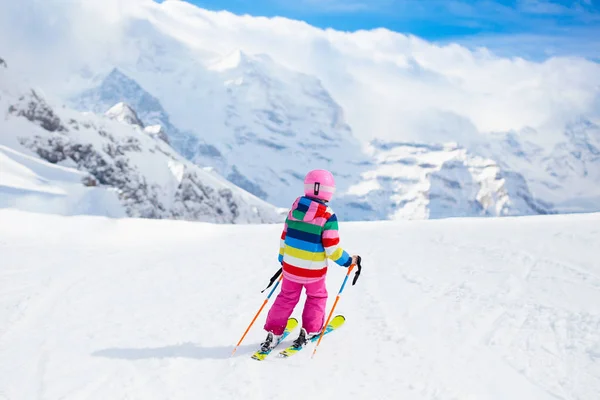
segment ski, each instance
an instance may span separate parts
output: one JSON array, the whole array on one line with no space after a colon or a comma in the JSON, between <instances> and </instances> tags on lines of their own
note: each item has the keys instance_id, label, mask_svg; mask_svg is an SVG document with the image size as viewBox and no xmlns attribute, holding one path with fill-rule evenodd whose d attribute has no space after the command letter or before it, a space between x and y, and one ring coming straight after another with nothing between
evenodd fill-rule
<instances>
[{"instance_id":1,"label":"ski","mask_svg":"<svg viewBox=\"0 0 600 400\"><path fill-rule=\"evenodd\" d=\"M345 317L342 315L336 315L330 322L327 326L323 335L324 336L328 334L342 326L345 322ZM279 357L287 358L295 354L304 348L306 346L297 347L291 346L279 352ZM316 335L309 340L309 342L313 343L318 341L321 335Z\"/></svg>"},{"instance_id":2,"label":"ski","mask_svg":"<svg viewBox=\"0 0 600 400\"><path fill-rule=\"evenodd\" d=\"M298 324L298 320L295 318L289 318L285 329L281 337L277 343L269 350L265 352L260 350L256 351L250 358L260 361L264 360L272 351L276 347L295 329Z\"/></svg>"}]
</instances>

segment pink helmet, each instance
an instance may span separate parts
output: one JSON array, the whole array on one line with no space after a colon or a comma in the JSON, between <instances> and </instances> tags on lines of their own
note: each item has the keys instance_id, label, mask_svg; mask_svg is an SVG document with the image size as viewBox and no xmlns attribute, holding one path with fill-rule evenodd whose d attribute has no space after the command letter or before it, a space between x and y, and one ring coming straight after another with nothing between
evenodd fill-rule
<instances>
[{"instance_id":1,"label":"pink helmet","mask_svg":"<svg viewBox=\"0 0 600 400\"><path fill-rule=\"evenodd\" d=\"M335 191L335 182L333 176L330 171L318 169L309 172L306 176L304 182L304 192L306 196L312 197L326 201L330 201Z\"/></svg>"}]
</instances>

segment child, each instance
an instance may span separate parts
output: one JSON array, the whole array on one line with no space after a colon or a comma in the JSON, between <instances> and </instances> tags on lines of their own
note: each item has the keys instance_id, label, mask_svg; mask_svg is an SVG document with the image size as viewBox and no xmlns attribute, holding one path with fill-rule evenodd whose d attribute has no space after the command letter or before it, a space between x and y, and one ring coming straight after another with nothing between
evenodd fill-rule
<instances>
[{"instance_id":1,"label":"child","mask_svg":"<svg viewBox=\"0 0 600 400\"><path fill-rule=\"evenodd\" d=\"M325 170L312 170L306 176L304 182L304 196L297 198L287 216L281 238L278 260L282 264L283 276L280 292L269 311L264 328L268 333L266 339L261 345L261 350L266 351L278 344L287 322L300 298L303 286L306 290L306 300L302 316L302 327L299 335L293 346L300 347L307 343L313 336L320 334L324 324L326 303L328 295L326 287L327 257L341 266L348 267L357 261L357 255L350 257L348 253L339 246L338 223L336 215L327 204L331 199L335 190L335 182L332 174Z\"/></svg>"}]
</instances>

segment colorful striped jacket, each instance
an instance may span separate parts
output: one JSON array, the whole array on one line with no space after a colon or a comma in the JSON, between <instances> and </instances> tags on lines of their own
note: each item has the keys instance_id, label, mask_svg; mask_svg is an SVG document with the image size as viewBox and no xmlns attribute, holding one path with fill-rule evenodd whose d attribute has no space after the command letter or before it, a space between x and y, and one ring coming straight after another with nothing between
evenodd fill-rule
<instances>
[{"instance_id":1,"label":"colorful striped jacket","mask_svg":"<svg viewBox=\"0 0 600 400\"><path fill-rule=\"evenodd\" d=\"M286 219L280 242L279 261L282 265L284 277L292 281L300 283L309 283L323 278L327 271L327 257L341 266L347 267L351 265L352 260L349 254L339 246L338 220L332 209L323 202L302 195L302 197L297 198L289 212Z\"/></svg>"}]
</instances>

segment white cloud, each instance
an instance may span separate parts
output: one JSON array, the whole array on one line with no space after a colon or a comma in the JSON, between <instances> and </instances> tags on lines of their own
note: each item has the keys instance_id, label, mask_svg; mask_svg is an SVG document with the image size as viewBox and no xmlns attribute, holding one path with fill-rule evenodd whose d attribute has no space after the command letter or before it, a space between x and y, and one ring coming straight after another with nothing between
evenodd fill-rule
<instances>
[{"instance_id":1,"label":"white cloud","mask_svg":"<svg viewBox=\"0 0 600 400\"><path fill-rule=\"evenodd\" d=\"M485 46L501 57L512 57L516 54L528 59L541 61L553 57L566 57L576 55L596 62L600 61L600 37L594 38L600 34L599 29L579 28L574 28L569 31L569 36L560 36L544 34L530 34L526 33L514 34L478 35L457 39L459 43L469 48L476 48Z\"/></svg>"},{"instance_id":2,"label":"white cloud","mask_svg":"<svg viewBox=\"0 0 600 400\"><path fill-rule=\"evenodd\" d=\"M126 64L134 68L140 55L162 68L170 68L160 82L151 82L156 92L166 93L175 86L168 79L188 73L211 56L227 54L238 48L250 53L267 53L277 62L291 68L318 76L345 110L346 118L361 139L377 137L400 140L465 140L480 132L515 129L527 126L561 129L564 122L582 115L597 116L600 112L597 107L600 90L600 65L583 59L566 57L537 62L497 56L485 49L474 50L455 44L439 45L417 38L382 29L350 33L314 28L305 23L281 18L259 18L202 10L184 2L156 4L149 0L133 0L125 1L73 0L69 3L47 0L34 21L23 20L16 7L8 8L9 16L1 21L0 34L11 47L5 57L10 64L24 64L18 55L40 50L43 46L54 49L68 60L68 65L60 64L57 70L107 61ZM184 45L180 51L161 56L156 48L173 46L170 40ZM26 64L41 77L45 65ZM138 29L135 37L132 28L145 25L149 29ZM28 31L33 21L37 24L37 31ZM32 0L24 0L21 5L38 3ZM0 57L7 48L0 46ZM159 38L161 32L169 38ZM140 45L147 49L140 53Z\"/></svg>"},{"instance_id":3,"label":"white cloud","mask_svg":"<svg viewBox=\"0 0 600 400\"><path fill-rule=\"evenodd\" d=\"M24 0L16 2L0 1L0 52L15 63L24 75L34 75L40 80L60 79L78 69L84 64L94 65L103 61L109 52L112 57L122 57L129 51L122 46L127 19L134 8L145 0L104 0L100 1L62 0Z\"/></svg>"}]
</instances>

